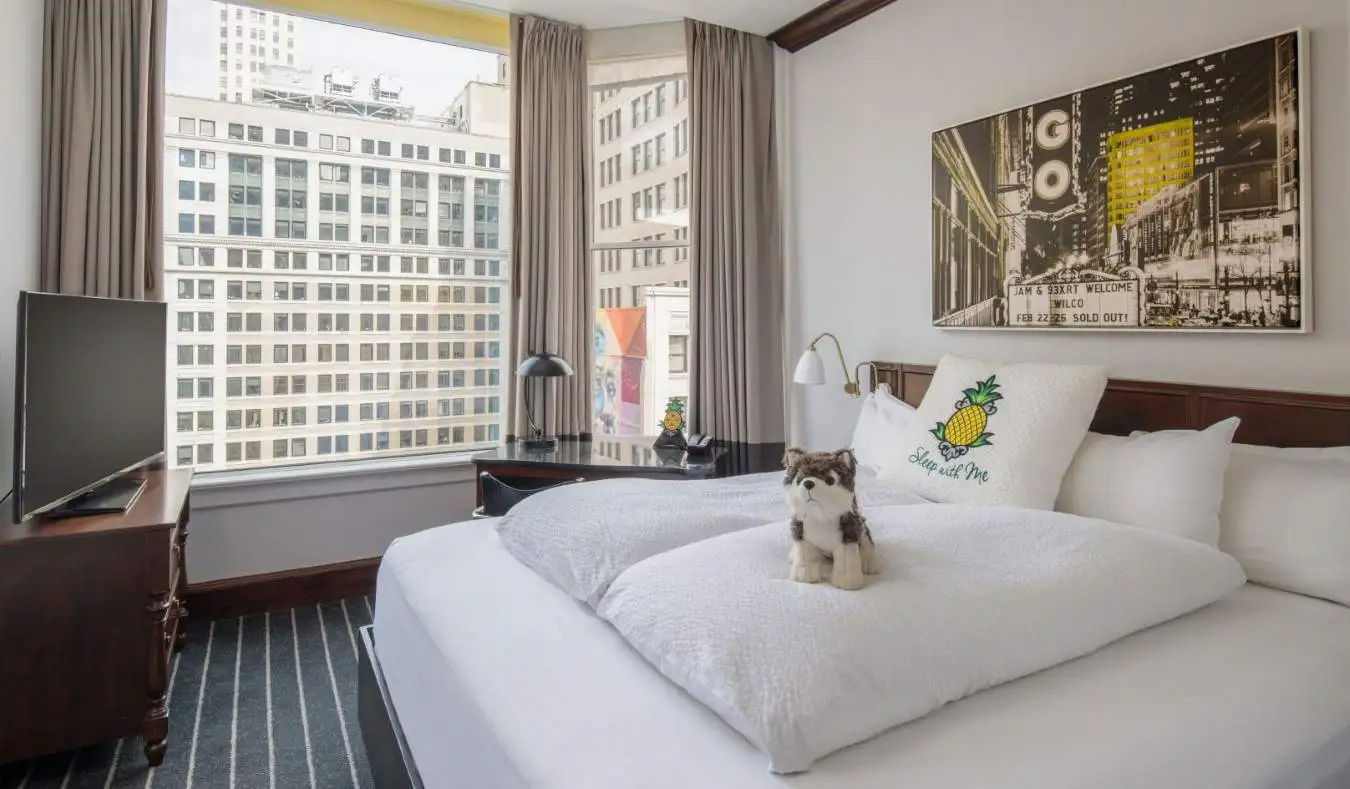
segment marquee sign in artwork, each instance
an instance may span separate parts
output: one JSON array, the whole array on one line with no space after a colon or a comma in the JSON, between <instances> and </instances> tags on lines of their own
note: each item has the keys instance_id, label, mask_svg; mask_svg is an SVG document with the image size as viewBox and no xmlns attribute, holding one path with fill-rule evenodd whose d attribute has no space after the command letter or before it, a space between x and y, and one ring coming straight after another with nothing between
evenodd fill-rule
<instances>
[{"instance_id":1,"label":"marquee sign in artwork","mask_svg":"<svg viewBox=\"0 0 1350 789\"><path fill-rule=\"evenodd\" d=\"M1051 327L1063 325L1100 328L1121 328L1140 325L1142 312L1141 278L1137 273L1114 279L1106 277L1069 281L1054 279L1022 282L1014 277L1007 285L1009 322L1011 326L1031 327L1042 326Z\"/></svg>"},{"instance_id":2,"label":"marquee sign in artwork","mask_svg":"<svg viewBox=\"0 0 1350 789\"><path fill-rule=\"evenodd\" d=\"M932 297L934 325L945 328L1309 331L1306 204L1303 40L1297 32L1279 35L936 132L933 136Z\"/></svg>"}]
</instances>

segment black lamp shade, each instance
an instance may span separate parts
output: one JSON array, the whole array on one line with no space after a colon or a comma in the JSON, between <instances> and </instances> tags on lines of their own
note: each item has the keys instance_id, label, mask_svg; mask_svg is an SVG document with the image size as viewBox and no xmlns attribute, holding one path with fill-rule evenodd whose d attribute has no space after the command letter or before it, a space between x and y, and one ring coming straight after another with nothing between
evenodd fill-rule
<instances>
[{"instance_id":1,"label":"black lamp shade","mask_svg":"<svg viewBox=\"0 0 1350 789\"><path fill-rule=\"evenodd\" d=\"M547 352L532 353L520 365L517 370L517 375L521 377L561 377L574 375L573 369L563 358Z\"/></svg>"}]
</instances>

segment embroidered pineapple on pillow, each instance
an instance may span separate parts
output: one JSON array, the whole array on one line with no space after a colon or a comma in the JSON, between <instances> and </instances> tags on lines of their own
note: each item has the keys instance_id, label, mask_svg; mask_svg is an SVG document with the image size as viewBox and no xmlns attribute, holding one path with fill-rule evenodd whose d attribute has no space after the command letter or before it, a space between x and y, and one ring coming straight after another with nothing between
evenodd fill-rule
<instances>
[{"instance_id":1,"label":"embroidered pineapple on pillow","mask_svg":"<svg viewBox=\"0 0 1350 789\"><path fill-rule=\"evenodd\" d=\"M920 495L939 502L1007 505L1052 510L1062 480L1089 427L1106 384L1107 371L1099 366L1032 363L999 363L946 355L939 363L914 420L894 446L879 474L907 484Z\"/></svg>"},{"instance_id":2,"label":"embroidered pineapple on pillow","mask_svg":"<svg viewBox=\"0 0 1350 789\"><path fill-rule=\"evenodd\" d=\"M992 375L987 379L980 382L975 387L964 390L964 397L955 404L956 411L944 422L939 422L930 432L939 440L939 450L944 458L949 461L964 456L970 449L991 445L992 433L986 431L991 416L997 413L996 401L1003 398L998 392L999 384L995 383L996 375Z\"/></svg>"}]
</instances>

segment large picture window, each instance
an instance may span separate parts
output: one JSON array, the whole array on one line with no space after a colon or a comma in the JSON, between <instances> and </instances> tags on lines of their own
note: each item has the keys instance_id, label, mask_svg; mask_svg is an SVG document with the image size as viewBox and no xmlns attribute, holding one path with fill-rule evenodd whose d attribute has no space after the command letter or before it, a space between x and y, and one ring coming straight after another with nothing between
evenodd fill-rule
<instances>
[{"instance_id":1,"label":"large picture window","mask_svg":"<svg viewBox=\"0 0 1350 789\"><path fill-rule=\"evenodd\" d=\"M169 456L175 465L220 470L478 449L503 440L509 259L507 95L505 55L281 13L270 8L202 0L170 0L164 129L170 189L164 209L170 331L168 397ZM277 29L288 31L272 47L251 46ZM211 20L239 9L238 24L218 27Z\"/></svg>"},{"instance_id":2,"label":"large picture window","mask_svg":"<svg viewBox=\"0 0 1350 789\"><path fill-rule=\"evenodd\" d=\"M594 434L599 435L653 435L660 432L659 422L671 398L687 403L689 392L689 278L689 174L687 60L683 53L609 61L592 66L593 164L595 171L592 262L595 282Z\"/></svg>"}]
</instances>

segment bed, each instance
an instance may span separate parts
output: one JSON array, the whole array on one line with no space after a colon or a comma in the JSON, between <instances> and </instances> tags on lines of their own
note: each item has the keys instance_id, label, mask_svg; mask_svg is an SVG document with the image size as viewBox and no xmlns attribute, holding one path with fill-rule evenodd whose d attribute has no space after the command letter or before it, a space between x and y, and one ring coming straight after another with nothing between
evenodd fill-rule
<instances>
[{"instance_id":1,"label":"bed","mask_svg":"<svg viewBox=\"0 0 1350 789\"><path fill-rule=\"evenodd\" d=\"M984 691L827 758L809 773L782 777L768 772L755 749L701 704L660 675L606 623L530 571L502 547L489 520L437 528L399 541L380 567L375 623L364 635L360 720L379 786L564 788L726 786L883 787L904 779L906 787L1123 787L1156 786L1316 789L1350 786L1350 607L1250 584L1200 611L1132 635L1088 656ZM1116 435L1138 429L1194 428L1234 414L1244 417L1241 442L1288 446L1350 445L1350 398L1112 380L1093 427ZM931 367L877 364L877 376L911 404L921 399Z\"/></svg>"}]
</instances>

